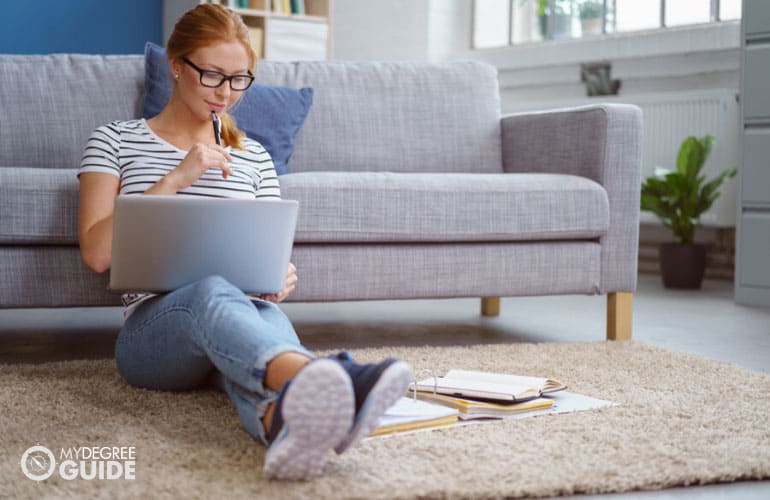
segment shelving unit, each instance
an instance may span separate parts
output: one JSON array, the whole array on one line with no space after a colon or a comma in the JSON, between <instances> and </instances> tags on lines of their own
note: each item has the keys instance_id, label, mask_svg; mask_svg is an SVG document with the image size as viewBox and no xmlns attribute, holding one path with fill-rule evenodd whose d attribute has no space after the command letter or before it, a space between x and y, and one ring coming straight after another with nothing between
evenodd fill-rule
<instances>
[{"instance_id":1,"label":"shelving unit","mask_svg":"<svg viewBox=\"0 0 770 500\"><path fill-rule=\"evenodd\" d=\"M739 172L739 189L740 197L737 238L737 268L735 286L735 298L738 303L761 306L770 306L770 100L768 92L770 85L770 3L765 0L744 0L741 39L742 62L741 125L742 160Z\"/></svg>"},{"instance_id":2,"label":"shelving unit","mask_svg":"<svg viewBox=\"0 0 770 500\"><path fill-rule=\"evenodd\" d=\"M310 60L322 60L329 59L332 53L331 40L331 16L332 0L209 0L225 5L238 13L249 27L252 44L260 59L283 61ZM297 10L302 13L291 13L292 5Z\"/></svg>"}]
</instances>

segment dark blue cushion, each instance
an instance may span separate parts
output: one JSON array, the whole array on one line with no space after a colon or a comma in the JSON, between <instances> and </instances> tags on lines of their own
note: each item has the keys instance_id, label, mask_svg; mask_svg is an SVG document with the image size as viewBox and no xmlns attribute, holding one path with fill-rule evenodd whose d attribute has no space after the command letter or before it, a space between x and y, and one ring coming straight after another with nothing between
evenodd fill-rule
<instances>
[{"instance_id":1,"label":"dark blue cushion","mask_svg":"<svg viewBox=\"0 0 770 500\"><path fill-rule=\"evenodd\" d=\"M253 84L244 94L240 100L230 111L238 126L249 137L261 143L271 155L278 175L288 174L288 162L293 150L295 137L308 114L313 98L313 88L272 87ZM148 119L158 114L166 105L171 95L173 81L164 48L148 41L145 50L145 92L143 106L143 116Z\"/></svg>"}]
</instances>

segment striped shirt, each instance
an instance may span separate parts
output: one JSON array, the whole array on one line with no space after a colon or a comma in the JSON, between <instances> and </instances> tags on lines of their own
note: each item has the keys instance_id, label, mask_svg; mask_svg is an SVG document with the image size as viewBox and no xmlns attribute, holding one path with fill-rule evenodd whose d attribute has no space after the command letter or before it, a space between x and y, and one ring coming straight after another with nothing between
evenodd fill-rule
<instances>
[{"instance_id":1,"label":"striped shirt","mask_svg":"<svg viewBox=\"0 0 770 500\"><path fill-rule=\"evenodd\" d=\"M96 172L114 175L120 179L119 194L141 194L154 185L181 162L187 153L164 140L154 133L143 118L126 121L115 121L96 128L86 144L78 173ZM232 173L227 179L222 179L222 171L218 168L210 168L192 185L177 192L179 195L250 199L280 198L280 189L277 175L271 157L261 144L249 138L244 138L244 149L227 148L232 158L229 163ZM127 293L122 296L126 318L142 302L155 295L147 293Z\"/></svg>"}]
</instances>

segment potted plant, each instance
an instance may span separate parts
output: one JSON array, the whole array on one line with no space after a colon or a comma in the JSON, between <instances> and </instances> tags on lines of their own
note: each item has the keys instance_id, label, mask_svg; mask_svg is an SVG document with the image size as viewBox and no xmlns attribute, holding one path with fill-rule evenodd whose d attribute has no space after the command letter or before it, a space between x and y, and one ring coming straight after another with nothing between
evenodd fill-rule
<instances>
[{"instance_id":1,"label":"potted plant","mask_svg":"<svg viewBox=\"0 0 770 500\"><path fill-rule=\"evenodd\" d=\"M550 0L537 0L537 13L541 35L545 40L547 33L549 15L553 15L554 22L552 35L554 39L567 38L571 35L572 16L570 0L553 0L553 12L549 8Z\"/></svg>"},{"instance_id":2,"label":"potted plant","mask_svg":"<svg viewBox=\"0 0 770 500\"><path fill-rule=\"evenodd\" d=\"M578 10L581 23L582 36L592 34L602 34L602 24L603 2L595 0L586 0L579 4Z\"/></svg>"},{"instance_id":3,"label":"potted plant","mask_svg":"<svg viewBox=\"0 0 770 500\"><path fill-rule=\"evenodd\" d=\"M688 137L682 144L678 153L676 171L669 171L660 167L655 167L654 174L643 182L641 189L641 209L653 213L673 232L674 242L661 244L659 250L661 274L666 288L700 288L706 264L705 245L694 243L695 229L700 226L700 216L709 209L720 194L719 188L725 180L735 176L737 170L733 167L724 171L716 177L707 181L706 176L701 174L701 170L711 151L713 143L713 136L707 135L699 139L693 136Z\"/></svg>"}]
</instances>

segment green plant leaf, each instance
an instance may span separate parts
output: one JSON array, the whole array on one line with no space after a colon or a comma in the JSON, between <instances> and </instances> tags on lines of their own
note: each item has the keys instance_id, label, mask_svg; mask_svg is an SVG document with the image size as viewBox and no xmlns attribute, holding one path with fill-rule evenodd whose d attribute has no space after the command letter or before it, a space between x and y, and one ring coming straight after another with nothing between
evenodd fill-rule
<instances>
[{"instance_id":1,"label":"green plant leaf","mask_svg":"<svg viewBox=\"0 0 770 500\"><path fill-rule=\"evenodd\" d=\"M719 189L725 180L736 175L735 167L726 170L710 181L700 173L713 147L714 137L709 134L699 139L691 136L684 140L678 152L676 170L670 171L660 167L655 167L652 175L642 182L640 208L655 214L667 228L671 229L675 241L682 243L692 243L697 228L701 225L700 216L710 208L719 195Z\"/></svg>"},{"instance_id":2,"label":"green plant leaf","mask_svg":"<svg viewBox=\"0 0 770 500\"><path fill-rule=\"evenodd\" d=\"M699 173L702 166L705 162L704 149L703 145L700 140L693 136L689 136L684 142L680 148L677 160L677 172L686 178L687 182L693 182Z\"/></svg>"}]
</instances>

